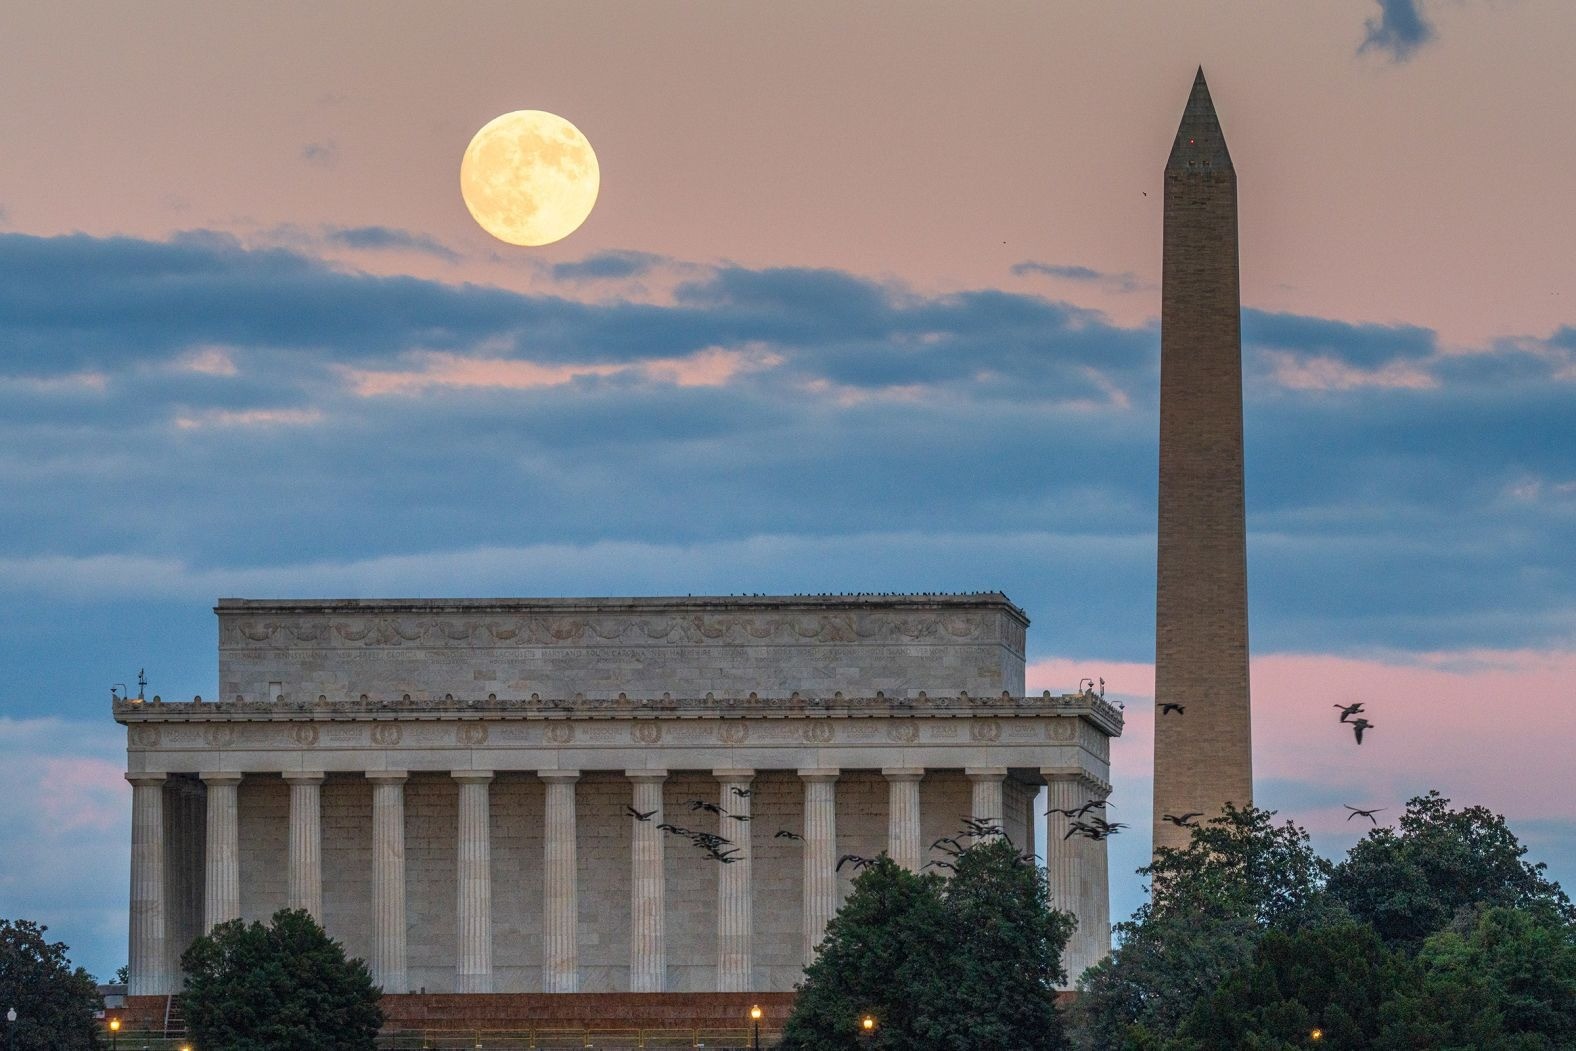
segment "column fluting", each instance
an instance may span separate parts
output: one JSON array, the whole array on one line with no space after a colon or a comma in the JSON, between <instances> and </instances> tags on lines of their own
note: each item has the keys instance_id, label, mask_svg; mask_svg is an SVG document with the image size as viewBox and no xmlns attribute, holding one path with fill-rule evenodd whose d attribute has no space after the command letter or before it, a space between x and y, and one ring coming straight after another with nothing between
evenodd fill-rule
<instances>
[{"instance_id":1,"label":"column fluting","mask_svg":"<svg viewBox=\"0 0 1576 1051\"><path fill-rule=\"evenodd\" d=\"M170 992L170 976L166 974L165 889L165 848L163 788L167 774L127 774L126 778L133 785L128 995L157 995Z\"/></svg>"},{"instance_id":2,"label":"column fluting","mask_svg":"<svg viewBox=\"0 0 1576 1051\"><path fill-rule=\"evenodd\" d=\"M578 903L576 785L579 771L554 770L538 772L546 787L543 850L543 990L548 993L573 993L578 991Z\"/></svg>"},{"instance_id":3,"label":"column fluting","mask_svg":"<svg viewBox=\"0 0 1576 1051\"><path fill-rule=\"evenodd\" d=\"M1064 951L1063 961L1069 989L1084 970L1110 952L1108 889L1104 878L1106 841L1094 841L1081 834L1066 835L1074 818L1053 812L1047 817L1047 841L1045 854L1051 904L1056 908L1073 912L1079 922ZM1083 774L1059 770L1045 770L1050 810L1075 810L1091 800L1104 798Z\"/></svg>"},{"instance_id":4,"label":"column fluting","mask_svg":"<svg viewBox=\"0 0 1576 1051\"><path fill-rule=\"evenodd\" d=\"M457 900L456 992L465 993L489 993L493 991L491 896L490 812L489 786L493 778L493 771L455 771L450 774L459 785L456 888Z\"/></svg>"},{"instance_id":5,"label":"column fluting","mask_svg":"<svg viewBox=\"0 0 1576 1051\"><path fill-rule=\"evenodd\" d=\"M365 774L372 786L372 945L370 962L373 979L387 993L397 994L409 991L407 972L407 901L405 855L404 787L408 776L405 771L370 771Z\"/></svg>"},{"instance_id":6,"label":"column fluting","mask_svg":"<svg viewBox=\"0 0 1576 1051\"><path fill-rule=\"evenodd\" d=\"M1001 767L969 767L964 771L971 783L971 816L978 820L990 822L1001 827L1004 821L1003 794L1003 783L1007 770Z\"/></svg>"},{"instance_id":7,"label":"column fluting","mask_svg":"<svg viewBox=\"0 0 1576 1051\"><path fill-rule=\"evenodd\" d=\"M911 871L919 871L922 861L923 846L921 837L920 784L924 775L923 768L884 768L882 772L889 782L889 828L887 852L894 862Z\"/></svg>"},{"instance_id":8,"label":"column fluting","mask_svg":"<svg viewBox=\"0 0 1576 1051\"><path fill-rule=\"evenodd\" d=\"M721 824L733 826L731 861L719 865L717 912L717 992L747 992L752 986L753 947L752 930L752 834L751 827L754 769L724 769L713 771L719 783L719 804L729 815Z\"/></svg>"},{"instance_id":9,"label":"column fluting","mask_svg":"<svg viewBox=\"0 0 1576 1051\"><path fill-rule=\"evenodd\" d=\"M805 840L803 886L803 962L806 967L813 961L827 925L835 913L837 904L836 841L836 783L839 771L835 769L802 769L797 772L804 783Z\"/></svg>"},{"instance_id":10,"label":"column fluting","mask_svg":"<svg viewBox=\"0 0 1576 1051\"><path fill-rule=\"evenodd\" d=\"M242 779L241 773L223 772L206 772L199 775L206 787L206 807L203 927L205 933L216 925L240 917L238 801L238 787Z\"/></svg>"},{"instance_id":11,"label":"column fluting","mask_svg":"<svg viewBox=\"0 0 1576 1051\"><path fill-rule=\"evenodd\" d=\"M632 847L630 971L629 988L631 992L662 992L665 988L665 890L663 833L655 826L664 821L662 793L667 771L634 770L625 772L632 784L632 805L636 811L651 815L645 821L631 819L633 841Z\"/></svg>"},{"instance_id":12,"label":"column fluting","mask_svg":"<svg viewBox=\"0 0 1576 1051\"><path fill-rule=\"evenodd\" d=\"M293 772L282 775L290 789L287 871L287 903L289 908L307 910L319 924L323 923L321 851L321 786L325 778L323 772Z\"/></svg>"}]
</instances>

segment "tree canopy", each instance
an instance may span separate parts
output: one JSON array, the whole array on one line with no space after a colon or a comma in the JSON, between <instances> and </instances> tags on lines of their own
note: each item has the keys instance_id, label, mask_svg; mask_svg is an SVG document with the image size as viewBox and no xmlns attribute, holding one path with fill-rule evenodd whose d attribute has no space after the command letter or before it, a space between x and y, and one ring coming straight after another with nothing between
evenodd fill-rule
<instances>
[{"instance_id":1,"label":"tree canopy","mask_svg":"<svg viewBox=\"0 0 1576 1051\"><path fill-rule=\"evenodd\" d=\"M348 959L343 949L304 910L280 910L268 926L232 919L196 940L181 958L188 979L181 1006L197 1045L237 1051L283 1051L308 1047L330 1051L371 1051L382 1020L378 991L361 959Z\"/></svg>"},{"instance_id":2,"label":"tree canopy","mask_svg":"<svg viewBox=\"0 0 1576 1051\"><path fill-rule=\"evenodd\" d=\"M1371 925L1387 943L1413 949L1453 920L1462 910L1500 906L1551 910L1568 921L1576 920L1569 900L1558 885L1543 878L1544 865L1524 862L1525 851L1502 817L1478 805L1454 811L1437 791L1410 800L1395 829L1377 828L1352 848L1346 859L1335 868L1328 883L1331 894L1356 918Z\"/></svg>"},{"instance_id":3,"label":"tree canopy","mask_svg":"<svg viewBox=\"0 0 1576 1051\"><path fill-rule=\"evenodd\" d=\"M1522 858L1526 851L1500 817L1479 806L1456 810L1436 792L1410 800L1396 828L1375 828L1336 865L1313 853L1306 833L1293 824L1275 825L1268 811L1232 809L1197 830L1185 849L1161 849L1144 873L1152 882L1151 900L1117 928L1118 945L1112 956L1083 975L1072 1034L1079 1047L1139 1051L1195 1051L1218 1047L1273 1049L1307 1047L1318 1029L1321 1047L1516 1051L1576 1046L1576 915L1563 891Z\"/></svg>"},{"instance_id":4,"label":"tree canopy","mask_svg":"<svg viewBox=\"0 0 1576 1051\"><path fill-rule=\"evenodd\" d=\"M93 976L81 968L71 967L65 943L46 941L47 927L31 921L0 919L0 1014L14 1007L18 1017L7 1036L17 1051L70 1051L100 1048L95 1014L102 1005Z\"/></svg>"},{"instance_id":5,"label":"tree canopy","mask_svg":"<svg viewBox=\"0 0 1576 1051\"><path fill-rule=\"evenodd\" d=\"M784 1049L914 1048L1049 1051L1065 1046L1061 1018L1055 1006L1056 987L1064 978L1059 957L1074 926L1071 916L1052 908L1043 872L1004 838L994 837L961 851L952 878L910 873L882 855L857 878L852 893L829 925L815 960L807 970L785 1032ZM867 1013L880 1021L868 1039L859 1034L857 1021Z\"/></svg>"}]
</instances>

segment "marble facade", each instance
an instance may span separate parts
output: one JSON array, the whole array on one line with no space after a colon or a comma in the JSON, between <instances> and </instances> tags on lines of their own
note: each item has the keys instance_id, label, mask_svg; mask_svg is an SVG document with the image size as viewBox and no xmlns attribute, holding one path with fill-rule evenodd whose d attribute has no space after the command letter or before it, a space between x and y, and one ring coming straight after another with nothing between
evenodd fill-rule
<instances>
[{"instance_id":1,"label":"marble facade","mask_svg":"<svg viewBox=\"0 0 1576 1051\"><path fill-rule=\"evenodd\" d=\"M766 992L791 990L853 878L835 867L841 853L888 854L916 869L965 816L996 817L1014 842L1045 857L1054 899L1081 919L1066 961L1072 975L1110 950L1104 843L1081 838L1035 843L1035 796L1048 784L1053 806L1075 805L1109 792L1109 739L1121 732L1120 712L1093 694L1023 695L1024 615L1000 594L741 598L292 602L220 600L219 701L118 700L114 717L126 726L133 799L130 994L158 995L178 988L178 954L203 928L229 918L262 919L284 905L309 909L392 992ZM656 826L664 821L728 837L737 852L729 865Z\"/></svg>"}]
</instances>

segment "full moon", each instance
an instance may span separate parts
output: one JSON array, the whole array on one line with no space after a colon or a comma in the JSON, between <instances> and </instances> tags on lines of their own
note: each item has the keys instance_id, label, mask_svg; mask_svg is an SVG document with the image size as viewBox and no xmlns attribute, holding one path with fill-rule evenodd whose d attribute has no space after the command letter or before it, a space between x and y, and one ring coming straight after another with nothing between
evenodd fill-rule
<instances>
[{"instance_id":1,"label":"full moon","mask_svg":"<svg viewBox=\"0 0 1576 1051\"><path fill-rule=\"evenodd\" d=\"M597 158L588 140L572 123L550 112L523 110L503 114L480 128L464 152L460 173L461 194L469 211L479 225L499 240L519 246L541 246L561 240L579 227L591 212L599 192L600 174Z\"/></svg>"}]
</instances>

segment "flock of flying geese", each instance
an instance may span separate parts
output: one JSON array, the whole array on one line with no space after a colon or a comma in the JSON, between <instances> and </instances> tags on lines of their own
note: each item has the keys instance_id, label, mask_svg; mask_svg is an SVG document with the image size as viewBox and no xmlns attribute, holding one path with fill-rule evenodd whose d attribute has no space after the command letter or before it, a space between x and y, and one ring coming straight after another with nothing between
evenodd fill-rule
<instances>
[{"instance_id":1,"label":"flock of flying geese","mask_svg":"<svg viewBox=\"0 0 1576 1051\"><path fill-rule=\"evenodd\" d=\"M1354 702L1349 704L1333 704L1339 712L1339 722L1352 728L1357 746L1361 746L1365 732L1376 726L1361 714L1365 709L1364 702ZM1199 812L1190 812L1180 815L1164 814L1161 819L1180 827L1197 827L1194 819L1203 815ZM1365 809L1342 804L1348 810L1347 821L1359 816L1369 819L1373 825L1377 826L1376 814L1388 808L1377 808ZM1186 705L1182 703L1162 702L1158 705L1161 717L1172 714L1185 715Z\"/></svg>"},{"instance_id":2,"label":"flock of flying geese","mask_svg":"<svg viewBox=\"0 0 1576 1051\"><path fill-rule=\"evenodd\" d=\"M740 849L732 840L717 833L693 830L663 821L656 826L660 831L689 841L700 849L705 859L727 864L739 862ZM953 859L968 849L959 836L977 840L1006 834L1000 824L988 819L967 817L962 819L963 827L953 836L941 837L931 844L931 851L940 851ZM743 822L750 821L750 815L731 813L718 804L696 799L687 801L688 809L693 812L702 812ZM845 866L852 866L852 871L858 871L875 863L878 858L849 853L840 856L836 863L836 871L841 872ZM650 822L659 811L641 811L630 805L625 805L626 814L639 823ZM778 829L771 838L802 842L805 837L788 829ZM920 869L933 868L955 870L953 862L937 859L926 862ZM1018 862L1032 864L1039 859L1035 854L1019 854ZM742 799L752 795L752 790L732 787L731 792Z\"/></svg>"},{"instance_id":3,"label":"flock of flying geese","mask_svg":"<svg viewBox=\"0 0 1576 1051\"><path fill-rule=\"evenodd\" d=\"M1050 808L1045 815L1059 814L1069 820L1062 840L1077 836L1100 842L1128 827L1125 823L1108 821L1104 815L1094 813L1115 805L1108 800L1093 800L1071 808ZM666 821L655 826L662 832L687 840L701 850L703 858L727 865L739 861L740 849L732 840L718 833L693 830ZM1005 834L1000 824L986 818L964 817L963 826L954 836L944 836L931 843L930 849L955 859L967 849L964 839L979 840ZM1365 707L1362 702L1333 705L1340 711L1339 722L1350 726L1360 747L1365 732L1376 725L1361 715ZM688 810L745 823L751 820L750 815L730 812L717 803L695 799L687 801ZM1180 814L1164 813L1161 819L1180 828L1195 828L1203 812L1191 811ZM877 858L848 853L837 858L836 872L851 864L853 872L874 864ZM1361 816L1377 826L1375 815L1388 808L1365 809L1343 804L1349 812L1346 820ZM1185 716L1186 704L1162 701L1159 705L1161 717L1172 714ZM626 804L626 813L637 822L650 822L659 811L642 811ZM956 866L949 860L932 859L920 867L954 871ZM802 842L805 837L788 829L778 829L771 838ZM742 799L750 797L753 790L731 787L732 794ZM1038 856L1020 853L1018 862L1033 864Z\"/></svg>"}]
</instances>

